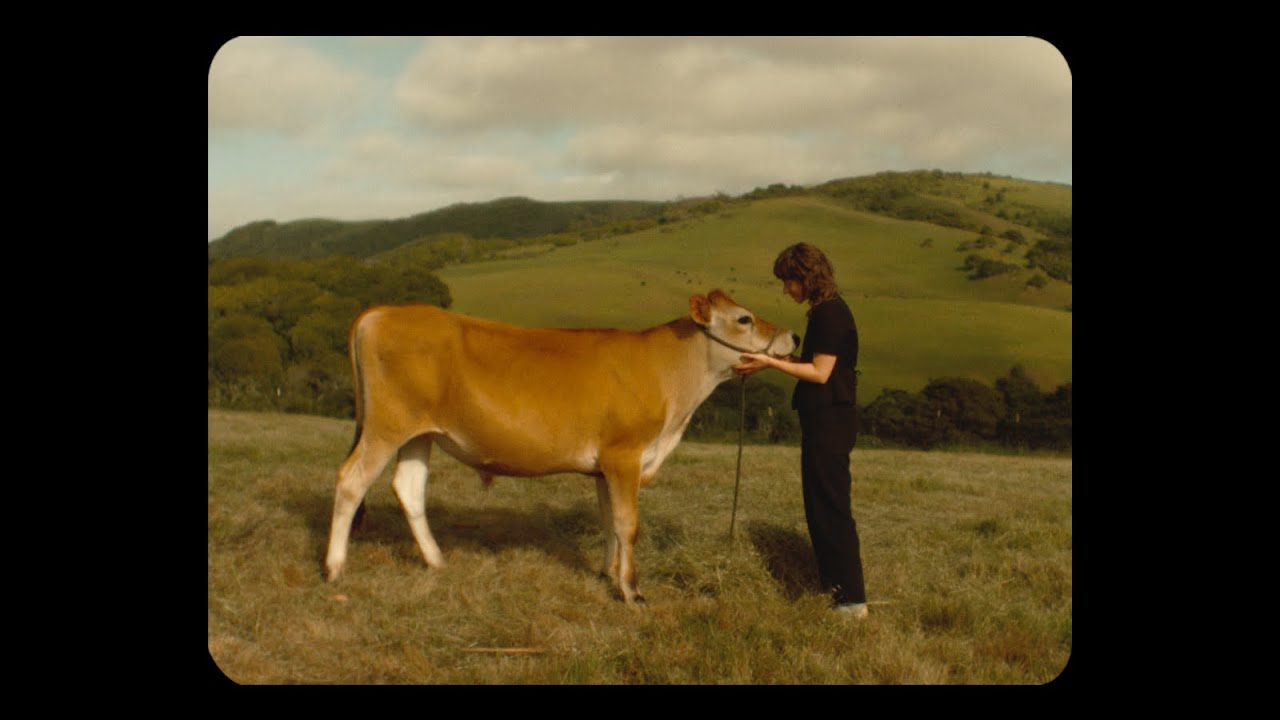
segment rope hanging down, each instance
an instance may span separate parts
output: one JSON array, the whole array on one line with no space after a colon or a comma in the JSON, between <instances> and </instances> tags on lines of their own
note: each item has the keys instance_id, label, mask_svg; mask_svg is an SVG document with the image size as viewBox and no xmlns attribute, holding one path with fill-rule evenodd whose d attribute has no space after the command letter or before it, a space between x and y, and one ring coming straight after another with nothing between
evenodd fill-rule
<instances>
[{"instance_id":1,"label":"rope hanging down","mask_svg":"<svg viewBox=\"0 0 1280 720\"><path fill-rule=\"evenodd\" d=\"M743 434L745 423L745 407L746 403L745 388L747 378L744 374L741 379L740 423L738 437L737 467L735 475L735 483L731 521L729 532L729 539L733 540L734 532L741 474L741 467L743 444Z\"/></svg>"}]
</instances>

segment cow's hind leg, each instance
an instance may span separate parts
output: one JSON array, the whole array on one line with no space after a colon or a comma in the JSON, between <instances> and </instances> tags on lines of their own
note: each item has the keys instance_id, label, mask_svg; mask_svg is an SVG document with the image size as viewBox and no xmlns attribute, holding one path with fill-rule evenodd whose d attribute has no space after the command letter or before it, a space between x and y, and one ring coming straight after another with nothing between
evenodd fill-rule
<instances>
[{"instance_id":1,"label":"cow's hind leg","mask_svg":"<svg viewBox=\"0 0 1280 720\"><path fill-rule=\"evenodd\" d=\"M326 562L329 582L337 580L342 573L346 560L348 543L353 519L368 490L381 473L394 452L395 448L389 444L372 440L366 434L355 445L351 453L339 469Z\"/></svg>"},{"instance_id":2,"label":"cow's hind leg","mask_svg":"<svg viewBox=\"0 0 1280 720\"><path fill-rule=\"evenodd\" d=\"M430 567L440 568L446 565L443 556L428 526L425 510L431 440L425 435L414 438L401 448L393 481L393 487L400 501L411 529L425 560Z\"/></svg>"}]
</instances>

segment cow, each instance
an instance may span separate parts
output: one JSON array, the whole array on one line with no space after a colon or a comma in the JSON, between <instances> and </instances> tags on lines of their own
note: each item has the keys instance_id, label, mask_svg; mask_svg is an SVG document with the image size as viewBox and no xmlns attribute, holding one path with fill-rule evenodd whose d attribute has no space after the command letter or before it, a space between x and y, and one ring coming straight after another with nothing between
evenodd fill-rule
<instances>
[{"instance_id":1,"label":"cow","mask_svg":"<svg viewBox=\"0 0 1280 720\"><path fill-rule=\"evenodd\" d=\"M392 485L428 567L444 567L445 560L428 526L425 509L429 457L435 445L478 472L486 484L495 476L529 477L575 472L594 477L606 544L603 574L613 581L627 604L641 604L633 552L638 526L638 488L650 482L680 440L695 410L720 383L730 378L742 352L762 352L781 357L795 352L800 339L740 306L721 290L690 297L688 315L645 330L523 328L420 305L370 307L354 320L348 338L355 390L356 432L352 450L339 468L326 561L329 582L342 576L352 522L368 490L394 455L398 458Z\"/></svg>"}]
</instances>

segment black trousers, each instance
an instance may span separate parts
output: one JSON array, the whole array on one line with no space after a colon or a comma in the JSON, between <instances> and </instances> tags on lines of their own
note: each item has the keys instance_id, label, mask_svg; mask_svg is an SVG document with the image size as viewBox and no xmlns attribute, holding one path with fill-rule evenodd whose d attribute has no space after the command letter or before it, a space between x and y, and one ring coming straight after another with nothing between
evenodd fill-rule
<instances>
[{"instance_id":1,"label":"black trousers","mask_svg":"<svg viewBox=\"0 0 1280 720\"><path fill-rule=\"evenodd\" d=\"M801 459L803 497L807 523L817 562L821 584L831 593L836 604L866 602L859 536L851 510L851 486L850 457L857 435L857 406L836 406L800 412L802 431Z\"/></svg>"}]
</instances>

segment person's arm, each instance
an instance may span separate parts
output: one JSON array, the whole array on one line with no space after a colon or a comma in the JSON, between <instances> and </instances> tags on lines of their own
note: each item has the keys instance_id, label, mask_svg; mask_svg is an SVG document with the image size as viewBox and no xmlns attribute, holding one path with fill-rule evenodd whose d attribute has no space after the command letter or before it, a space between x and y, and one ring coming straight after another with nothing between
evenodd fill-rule
<instances>
[{"instance_id":1,"label":"person's arm","mask_svg":"<svg viewBox=\"0 0 1280 720\"><path fill-rule=\"evenodd\" d=\"M735 371L743 375L750 375L767 368L774 368L801 380L817 384L825 384L829 379L837 360L836 355L826 354L815 354L811 363L800 362L787 358L777 358L763 354L748 353L742 355L742 363L734 367Z\"/></svg>"}]
</instances>

